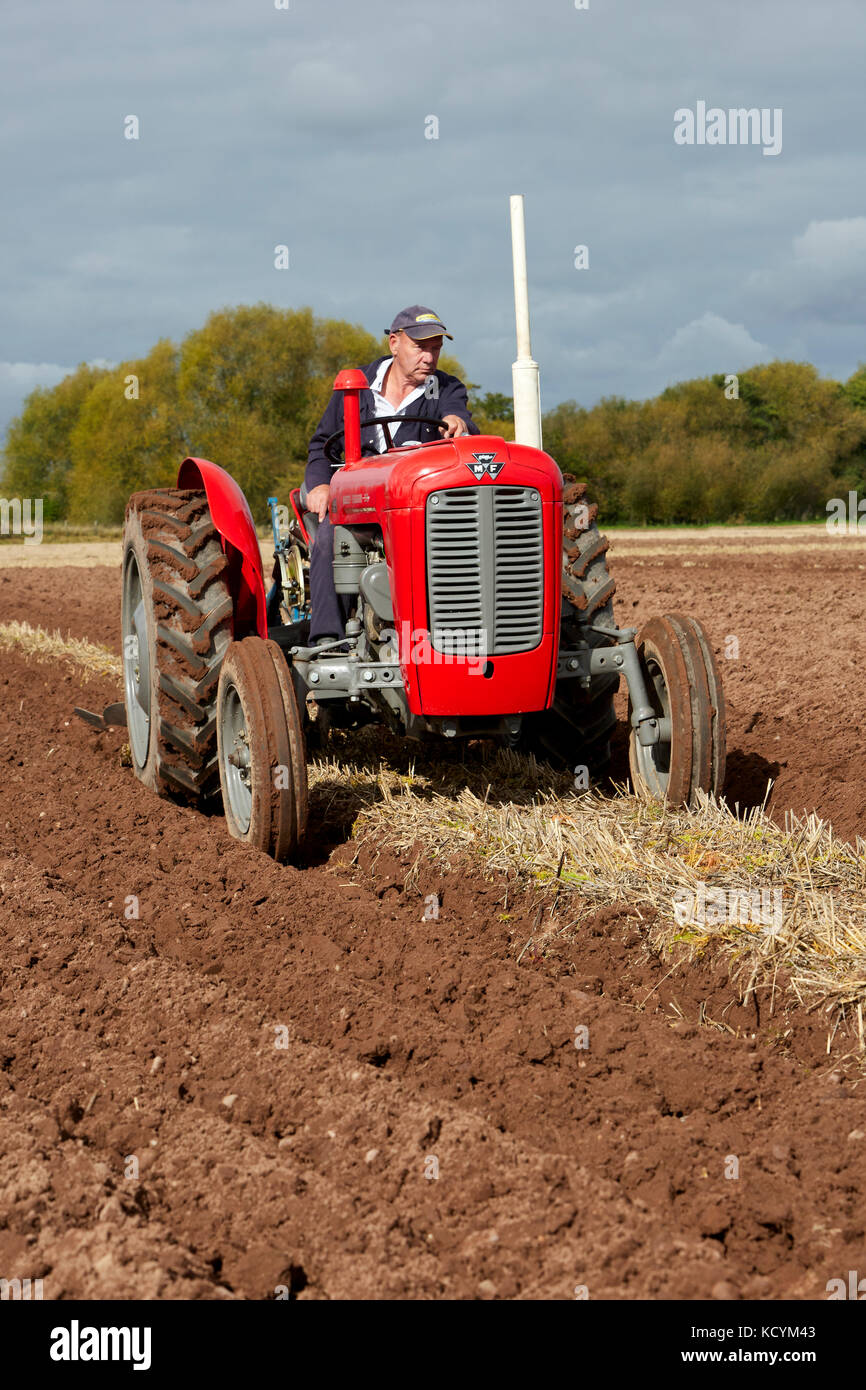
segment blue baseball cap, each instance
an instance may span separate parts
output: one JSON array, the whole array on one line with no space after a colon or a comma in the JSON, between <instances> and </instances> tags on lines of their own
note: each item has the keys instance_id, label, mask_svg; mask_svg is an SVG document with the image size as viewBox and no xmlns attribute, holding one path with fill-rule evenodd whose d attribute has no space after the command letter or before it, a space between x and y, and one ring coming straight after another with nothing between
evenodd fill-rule
<instances>
[{"instance_id":1,"label":"blue baseball cap","mask_svg":"<svg viewBox=\"0 0 866 1390\"><path fill-rule=\"evenodd\" d=\"M384 330L387 334L403 332L416 341L442 334L453 341L453 335L449 334L438 316L430 309L420 305L413 305L402 310L396 315L391 327Z\"/></svg>"}]
</instances>

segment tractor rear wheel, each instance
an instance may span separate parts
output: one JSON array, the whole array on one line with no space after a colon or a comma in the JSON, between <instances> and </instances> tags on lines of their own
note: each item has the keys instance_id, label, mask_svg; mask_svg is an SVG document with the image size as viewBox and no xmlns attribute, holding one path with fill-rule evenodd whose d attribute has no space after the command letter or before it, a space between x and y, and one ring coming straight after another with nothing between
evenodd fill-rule
<instances>
[{"instance_id":1,"label":"tractor rear wheel","mask_svg":"<svg viewBox=\"0 0 866 1390\"><path fill-rule=\"evenodd\" d=\"M698 790L718 796L724 783L726 751L726 713L720 675L706 634L698 620L680 615L667 615L649 620L638 634L636 645L645 678L649 700L659 720L662 736L657 744L641 746L634 729L630 729L629 762L634 792L648 800L665 800L670 806L695 805Z\"/></svg>"},{"instance_id":2,"label":"tractor rear wheel","mask_svg":"<svg viewBox=\"0 0 866 1390\"><path fill-rule=\"evenodd\" d=\"M219 668L232 638L233 604L226 577L226 560L203 490L156 489L132 495L127 504L123 540L122 581L122 642L125 702L133 769L141 782L161 795L177 795L193 803L202 803L219 789L215 712Z\"/></svg>"},{"instance_id":3,"label":"tractor rear wheel","mask_svg":"<svg viewBox=\"0 0 866 1390\"><path fill-rule=\"evenodd\" d=\"M609 543L597 528L598 504L587 502L587 486L567 474L563 476L563 530L562 581L563 609L561 647L569 648L584 640L593 648L609 645L602 634L592 630L595 625L614 628L613 599L616 584L609 574L606 559ZM585 690L575 678L559 679L551 709L528 716L524 723L526 734L524 745L537 756L573 767L584 765L593 777L603 774L611 758L610 737L617 723L613 700L619 685L619 675L606 674L594 677L589 688Z\"/></svg>"},{"instance_id":4,"label":"tractor rear wheel","mask_svg":"<svg viewBox=\"0 0 866 1390\"><path fill-rule=\"evenodd\" d=\"M567 474L563 476L563 534L562 587L563 597L573 610L574 617L583 625L614 626L612 601L616 583L609 574L605 557L609 547L609 541L599 533L597 525L598 504L586 502L587 486Z\"/></svg>"},{"instance_id":5,"label":"tractor rear wheel","mask_svg":"<svg viewBox=\"0 0 866 1390\"><path fill-rule=\"evenodd\" d=\"M306 759L301 721L291 673L281 650L274 641L251 636L231 643L220 673L217 707L217 727L220 777L226 821L231 835L282 862L296 851L306 830L308 803Z\"/></svg>"}]
</instances>

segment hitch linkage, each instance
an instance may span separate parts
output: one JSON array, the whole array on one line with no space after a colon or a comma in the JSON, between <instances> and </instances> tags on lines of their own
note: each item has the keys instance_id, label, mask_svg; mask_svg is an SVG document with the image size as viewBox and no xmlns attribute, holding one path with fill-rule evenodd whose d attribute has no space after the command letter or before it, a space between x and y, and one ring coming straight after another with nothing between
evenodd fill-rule
<instances>
[{"instance_id":1,"label":"hitch linkage","mask_svg":"<svg viewBox=\"0 0 866 1390\"><path fill-rule=\"evenodd\" d=\"M591 649L585 642L576 650L559 651L558 674L568 675L575 674L588 685L590 676L612 672L625 674L632 708L631 723L642 746L651 746L663 739L670 741L669 720L659 718L649 701L644 674L635 646L636 628L621 629L592 625L590 629L612 639L615 646Z\"/></svg>"}]
</instances>

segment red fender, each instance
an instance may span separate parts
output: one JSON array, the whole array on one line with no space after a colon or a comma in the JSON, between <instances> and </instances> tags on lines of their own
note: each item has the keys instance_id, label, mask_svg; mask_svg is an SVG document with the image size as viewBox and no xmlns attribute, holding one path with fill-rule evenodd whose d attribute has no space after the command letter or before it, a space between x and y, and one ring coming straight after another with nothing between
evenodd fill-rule
<instances>
[{"instance_id":1,"label":"red fender","mask_svg":"<svg viewBox=\"0 0 866 1390\"><path fill-rule=\"evenodd\" d=\"M242 490L229 473L219 466L205 459L189 457L182 462L178 473L177 486L182 489L205 489L212 519L219 533L224 551L229 559L229 584L234 603L234 633L237 638L251 632L267 639L266 599L260 549L252 514Z\"/></svg>"}]
</instances>

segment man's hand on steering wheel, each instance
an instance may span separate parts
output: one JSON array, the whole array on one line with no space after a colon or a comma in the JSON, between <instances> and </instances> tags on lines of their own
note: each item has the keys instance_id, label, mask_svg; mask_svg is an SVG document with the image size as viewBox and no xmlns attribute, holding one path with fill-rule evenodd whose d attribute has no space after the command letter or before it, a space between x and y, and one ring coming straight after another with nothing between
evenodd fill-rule
<instances>
[{"instance_id":1,"label":"man's hand on steering wheel","mask_svg":"<svg viewBox=\"0 0 866 1390\"><path fill-rule=\"evenodd\" d=\"M469 432L465 423L459 416L451 415L444 418L423 416L407 413L374 418L361 424L361 431L372 428L383 427L389 449L394 447L389 426L393 424L398 426L408 422L420 423L438 429L443 439L455 437ZM327 439L323 447L324 455L334 467L342 467L345 461L337 451L337 442L343 439L344 431L341 427ZM429 443L437 443L442 441L432 439Z\"/></svg>"},{"instance_id":2,"label":"man's hand on steering wheel","mask_svg":"<svg viewBox=\"0 0 866 1390\"><path fill-rule=\"evenodd\" d=\"M442 417L447 428L440 427L440 433L446 438L458 437L469 432L466 422L460 417L453 414Z\"/></svg>"}]
</instances>

